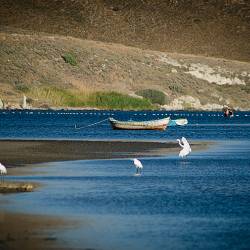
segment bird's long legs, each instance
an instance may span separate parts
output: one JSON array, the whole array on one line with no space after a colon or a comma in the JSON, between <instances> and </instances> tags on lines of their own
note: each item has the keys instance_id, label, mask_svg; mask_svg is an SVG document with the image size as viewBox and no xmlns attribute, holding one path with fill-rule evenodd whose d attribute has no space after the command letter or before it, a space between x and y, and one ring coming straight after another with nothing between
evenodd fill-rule
<instances>
[{"instance_id":1,"label":"bird's long legs","mask_svg":"<svg viewBox=\"0 0 250 250\"><path fill-rule=\"evenodd\" d=\"M4 176L5 175L1 174L1 183L4 183Z\"/></svg>"}]
</instances>

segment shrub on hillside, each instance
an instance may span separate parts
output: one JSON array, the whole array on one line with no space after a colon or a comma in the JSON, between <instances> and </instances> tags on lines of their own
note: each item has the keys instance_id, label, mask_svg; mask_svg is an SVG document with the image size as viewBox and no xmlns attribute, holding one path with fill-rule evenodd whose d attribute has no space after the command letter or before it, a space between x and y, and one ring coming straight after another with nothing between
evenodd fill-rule
<instances>
[{"instance_id":1,"label":"shrub on hillside","mask_svg":"<svg viewBox=\"0 0 250 250\"><path fill-rule=\"evenodd\" d=\"M24 92L24 93L29 91L29 86L28 86L25 84L21 82L18 81L14 83L15 87L15 89L19 91Z\"/></svg>"},{"instance_id":2,"label":"shrub on hillside","mask_svg":"<svg viewBox=\"0 0 250 250\"><path fill-rule=\"evenodd\" d=\"M76 59L74 55L70 53L67 53L62 56L62 57L66 63L68 63L73 66L76 66L77 64L77 63Z\"/></svg>"},{"instance_id":3,"label":"shrub on hillside","mask_svg":"<svg viewBox=\"0 0 250 250\"><path fill-rule=\"evenodd\" d=\"M136 94L142 96L147 99L149 99L152 103L157 104L163 105L167 103L167 98L165 94L161 91L152 89L143 89L145 90L140 90L136 92Z\"/></svg>"},{"instance_id":4,"label":"shrub on hillside","mask_svg":"<svg viewBox=\"0 0 250 250\"><path fill-rule=\"evenodd\" d=\"M123 94L115 92L97 92L92 95L91 100L92 98L92 103L90 100L89 104L91 105L91 104L97 107L108 109L135 110L147 109L151 109L154 107L149 100L145 99L141 99L133 97Z\"/></svg>"}]
</instances>

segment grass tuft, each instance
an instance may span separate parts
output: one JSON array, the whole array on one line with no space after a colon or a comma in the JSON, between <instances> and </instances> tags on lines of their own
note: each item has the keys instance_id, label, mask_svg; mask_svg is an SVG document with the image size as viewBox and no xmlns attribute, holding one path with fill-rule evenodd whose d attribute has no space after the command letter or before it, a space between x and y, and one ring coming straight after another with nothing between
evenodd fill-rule
<instances>
[{"instance_id":1,"label":"grass tuft","mask_svg":"<svg viewBox=\"0 0 250 250\"><path fill-rule=\"evenodd\" d=\"M62 57L66 63L68 63L73 66L76 66L77 65L77 61L75 56L71 53L65 53Z\"/></svg>"}]
</instances>

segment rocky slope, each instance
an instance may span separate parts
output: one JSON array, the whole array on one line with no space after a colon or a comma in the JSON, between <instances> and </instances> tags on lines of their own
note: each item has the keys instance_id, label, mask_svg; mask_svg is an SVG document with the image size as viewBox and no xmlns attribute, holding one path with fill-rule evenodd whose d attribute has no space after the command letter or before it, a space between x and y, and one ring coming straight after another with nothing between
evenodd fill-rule
<instances>
[{"instance_id":1,"label":"rocky slope","mask_svg":"<svg viewBox=\"0 0 250 250\"><path fill-rule=\"evenodd\" d=\"M25 93L28 103L34 107L64 106L71 102L65 102L66 99L82 96L88 97L95 91L117 91L140 99L143 91L147 96L160 93L156 98L161 97L160 104L167 109L221 109L222 105L231 105L236 108L245 109L250 109L249 97L250 89L250 2L242 0L203 0L199 1L187 0L126 0L122 1L114 0L22 0L1 0L0 10L0 109L4 104L14 107L19 107Z\"/></svg>"},{"instance_id":2,"label":"rocky slope","mask_svg":"<svg viewBox=\"0 0 250 250\"><path fill-rule=\"evenodd\" d=\"M67 37L36 34L1 33L0 35L0 77L1 95L5 102L16 103L21 100L24 92L31 99L33 106L38 106L45 101L49 105L54 104L48 96L44 96L40 90L45 86L54 87L67 90L76 90L83 95L90 90L115 91L138 97L138 91L149 89L161 91L165 96L163 107L178 109L184 108L205 109L219 109L225 104L244 109L249 109L250 85L250 63L207 57L167 53L124 46L117 44L110 44ZM72 55L77 65L72 65L64 60L66 54Z\"/></svg>"}]
</instances>

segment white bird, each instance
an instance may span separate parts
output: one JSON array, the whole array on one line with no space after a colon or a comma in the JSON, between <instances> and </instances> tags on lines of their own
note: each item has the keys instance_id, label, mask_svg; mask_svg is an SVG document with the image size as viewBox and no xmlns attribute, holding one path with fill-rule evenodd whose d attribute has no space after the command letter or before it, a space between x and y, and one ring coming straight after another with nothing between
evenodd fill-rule
<instances>
[{"instance_id":1,"label":"white bird","mask_svg":"<svg viewBox=\"0 0 250 250\"><path fill-rule=\"evenodd\" d=\"M4 175L8 174L7 173L7 170L5 166L0 163L0 170L1 180L3 183L4 179Z\"/></svg>"},{"instance_id":2,"label":"white bird","mask_svg":"<svg viewBox=\"0 0 250 250\"><path fill-rule=\"evenodd\" d=\"M136 159L133 159L134 164L136 168L136 174L140 174L142 172L143 166L140 160L139 160L135 158Z\"/></svg>"},{"instance_id":3,"label":"white bird","mask_svg":"<svg viewBox=\"0 0 250 250\"><path fill-rule=\"evenodd\" d=\"M179 139L176 140L180 143L179 144L182 148L182 149L179 154L179 158L180 157L182 158L187 156L192 151L190 146L186 138L184 137L182 137L181 140Z\"/></svg>"}]
</instances>

